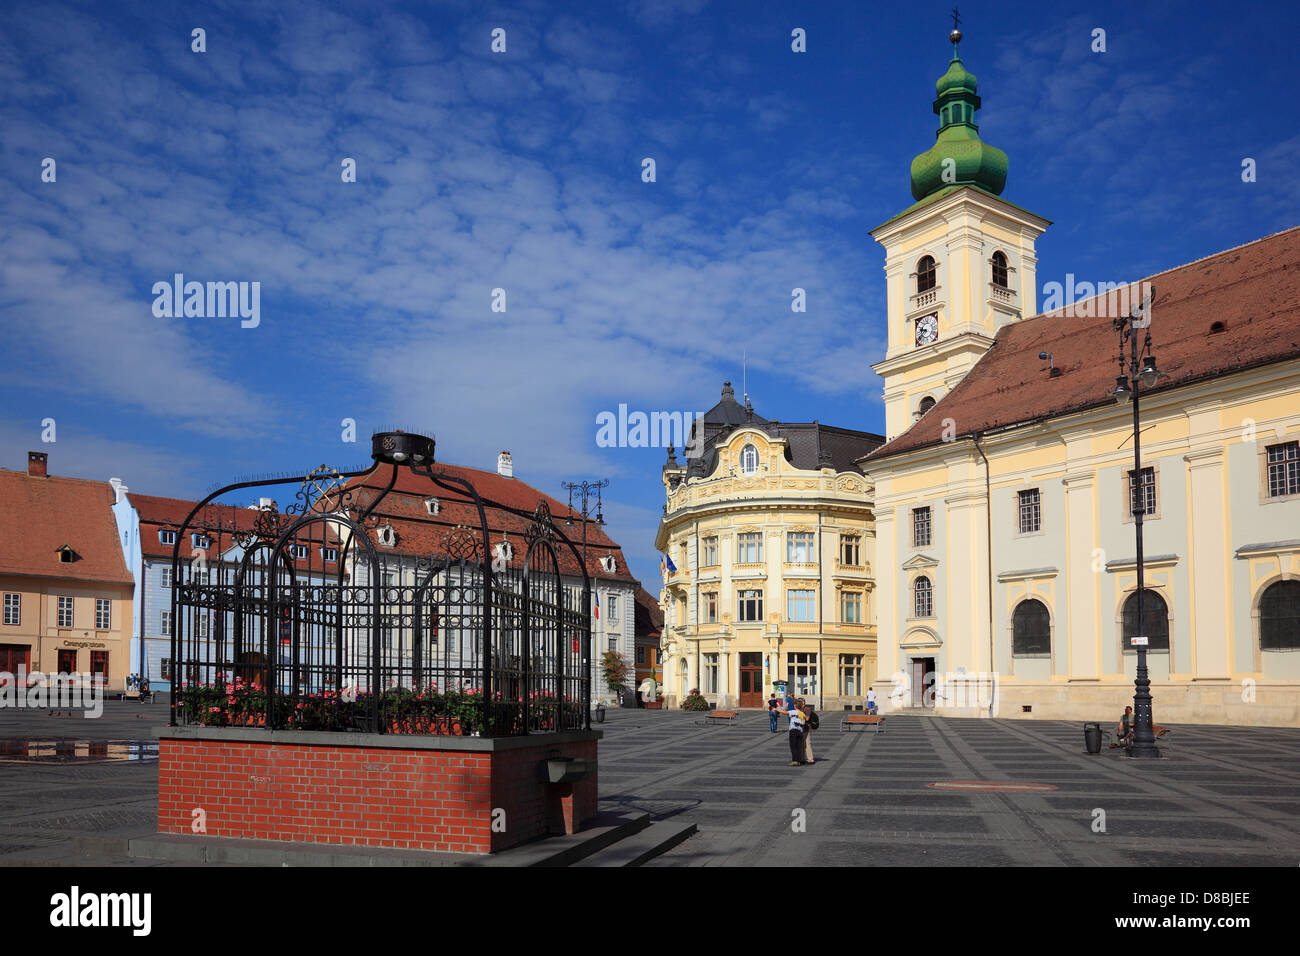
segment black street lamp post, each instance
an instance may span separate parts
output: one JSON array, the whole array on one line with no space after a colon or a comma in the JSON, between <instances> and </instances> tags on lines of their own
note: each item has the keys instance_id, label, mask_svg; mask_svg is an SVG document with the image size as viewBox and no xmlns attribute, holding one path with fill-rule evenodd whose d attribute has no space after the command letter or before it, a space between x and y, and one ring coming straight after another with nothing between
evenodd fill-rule
<instances>
[{"instance_id":1,"label":"black street lamp post","mask_svg":"<svg viewBox=\"0 0 1300 956\"><path fill-rule=\"evenodd\" d=\"M1149 287L1143 302L1128 314L1114 319L1114 328L1120 335L1119 358L1120 373L1113 396L1117 404L1131 400L1133 415L1134 464L1130 476L1130 506L1134 518L1136 539L1136 633L1132 636L1137 654L1134 703L1135 716L1133 745L1129 751L1129 756L1144 758L1160 757L1155 741L1147 657L1148 637L1145 633L1144 592L1143 520L1146 509L1147 497L1141 464L1139 411L1141 387L1153 388L1159 375L1151 349L1151 307L1155 297L1154 287ZM1139 369L1138 332L1145 331L1141 350L1142 364ZM1125 344L1129 347L1129 367L1125 369Z\"/></svg>"}]
</instances>

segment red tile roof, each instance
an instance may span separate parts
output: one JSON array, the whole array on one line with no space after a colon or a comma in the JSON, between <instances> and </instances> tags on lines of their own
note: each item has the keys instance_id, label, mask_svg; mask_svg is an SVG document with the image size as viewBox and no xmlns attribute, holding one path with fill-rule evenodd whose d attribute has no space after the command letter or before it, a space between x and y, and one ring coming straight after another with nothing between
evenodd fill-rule
<instances>
[{"instance_id":1,"label":"red tile roof","mask_svg":"<svg viewBox=\"0 0 1300 956\"><path fill-rule=\"evenodd\" d=\"M638 585L636 592L636 611L635 638L657 639L661 636L664 620L663 612L657 600L642 586Z\"/></svg>"},{"instance_id":2,"label":"red tile roof","mask_svg":"<svg viewBox=\"0 0 1300 956\"><path fill-rule=\"evenodd\" d=\"M187 561L194 557L195 550L191 533L201 531L208 534L211 544L207 557L214 558L237 546L232 536L233 531L253 531L260 512L250 507L213 503L209 503L194 518L181 542L180 557ZM145 557L158 560L171 560L173 546L161 543L160 530L178 530L197 502L189 500L129 493L129 499L139 515L142 553ZM324 564L318 556L310 556L305 559L297 559L294 563L299 570L320 573ZM327 541L337 543L337 537L327 525ZM315 532L313 546L321 544L319 532Z\"/></svg>"},{"instance_id":3,"label":"red tile roof","mask_svg":"<svg viewBox=\"0 0 1300 956\"><path fill-rule=\"evenodd\" d=\"M395 530L397 538L394 548L378 550L419 556L444 555L447 532L459 526L478 528L478 513L469 496L463 492L447 490L405 467L399 467L397 483L377 511ZM434 474L460 477L470 482L484 500L487 520L493 547L504 538L511 543L514 554L511 567L523 564L524 538L532 519L487 506L493 503L533 513L540 501L546 501L556 528L581 549L582 521L575 513L572 526L563 524L569 515L568 505L515 478L508 478L492 472L441 463L432 466ZM590 578L634 582L621 549L593 519L587 522L587 568ZM382 466L366 479L351 479L349 488L363 487L378 492L385 487L392 474L391 466ZM556 541L561 574L580 576L579 563L563 543ZM439 514L429 516L423 502L428 497L438 498ZM608 554L614 557L616 570L607 573L598 562Z\"/></svg>"},{"instance_id":4,"label":"red tile roof","mask_svg":"<svg viewBox=\"0 0 1300 956\"><path fill-rule=\"evenodd\" d=\"M1146 278L1157 290L1152 319L1152 350L1162 374L1154 391L1162 391L1254 367L1300 357L1300 226ZM1098 296L1087 307L1080 303L1002 327L989 350L960 382L911 428L861 460L865 470L881 459L942 442L944 419L952 419L957 437L1064 414L1111 403L1118 369L1118 336L1112 327L1113 308L1107 315ZM1063 374L1052 379L1046 362L1038 360L1039 351L1047 351ZM1133 283L1131 301L1137 303L1139 283ZM1222 331L1210 332L1215 322L1223 323Z\"/></svg>"},{"instance_id":5,"label":"red tile roof","mask_svg":"<svg viewBox=\"0 0 1300 956\"><path fill-rule=\"evenodd\" d=\"M40 478L23 471L0 469L0 573L130 585L134 582L125 562L112 509L115 493L107 482L53 476ZM57 552L66 543L78 556L72 563L62 563Z\"/></svg>"}]
</instances>

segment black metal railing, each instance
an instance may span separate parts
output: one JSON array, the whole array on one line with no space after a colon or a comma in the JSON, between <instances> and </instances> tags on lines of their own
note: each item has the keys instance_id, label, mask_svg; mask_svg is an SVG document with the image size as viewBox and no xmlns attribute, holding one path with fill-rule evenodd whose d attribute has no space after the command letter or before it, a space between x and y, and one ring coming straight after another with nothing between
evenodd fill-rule
<instances>
[{"instance_id":1,"label":"black metal railing","mask_svg":"<svg viewBox=\"0 0 1300 956\"><path fill-rule=\"evenodd\" d=\"M323 468L298 478L235 483L210 494L179 527L173 555L172 652L176 678L172 683L171 723L327 731L502 736L589 729L591 660L590 581L576 548L554 524L544 499L532 513L483 499L468 480L433 465L433 440L397 432L374 435L374 465L363 471L342 474ZM215 503L236 491L294 483L296 503L281 513L273 500L249 509ZM418 504L434 491L444 502L443 513L458 512L462 520L429 520ZM561 555L571 555L569 577L581 580L582 603L566 601ZM492 535L523 526L520 550L492 546ZM196 531L209 541L201 552L190 547Z\"/></svg>"}]
</instances>

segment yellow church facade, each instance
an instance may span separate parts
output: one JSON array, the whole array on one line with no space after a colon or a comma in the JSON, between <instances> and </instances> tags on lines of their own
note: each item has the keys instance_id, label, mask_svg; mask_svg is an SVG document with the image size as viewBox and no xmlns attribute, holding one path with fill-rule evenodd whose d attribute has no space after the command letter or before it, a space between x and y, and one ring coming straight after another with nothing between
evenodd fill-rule
<instances>
[{"instance_id":1,"label":"yellow church facade","mask_svg":"<svg viewBox=\"0 0 1300 956\"><path fill-rule=\"evenodd\" d=\"M655 545L667 557L662 603L665 619L662 641L666 706L675 707L694 689L719 708L764 707L778 681L821 708L863 707L876 671L875 584L872 562L874 525L869 486L853 461L882 444L882 436L814 424L769 423L735 401L728 383L720 403L702 418L704 453L683 465L672 454L663 471L666 504Z\"/></svg>"},{"instance_id":2,"label":"yellow church facade","mask_svg":"<svg viewBox=\"0 0 1300 956\"><path fill-rule=\"evenodd\" d=\"M934 105L942 123L935 145L912 164L913 206L871 233L884 248L890 347L875 369L884 379L887 443L857 462L873 492L880 709L927 708L938 714L1115 721L1134 695L1134 636L1147 636L1155 721L1300 725L1300 338L1300 229L1289 230L1038 316L1034 242L1051 223L1002 199L1007 157L978 139L976 80L962 65L955 48ZM1161 374L1140 402L1142 470L1133 489L1133 408L1114 399L1120 340L1113 324L1154 287L1149 334ZM1144 529L1145 611L1138 620L1134 509L1141 509Z\"/></svg>"}]
</instances>

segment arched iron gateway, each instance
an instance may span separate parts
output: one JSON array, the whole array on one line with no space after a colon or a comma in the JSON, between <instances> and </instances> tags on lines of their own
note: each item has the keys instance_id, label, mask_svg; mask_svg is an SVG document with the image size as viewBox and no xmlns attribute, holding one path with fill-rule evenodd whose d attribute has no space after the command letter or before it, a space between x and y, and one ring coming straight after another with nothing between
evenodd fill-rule
<instances>
[{"instance_id":1,"label":"arched iron gateway","mask_svg":"<svg viewBox=\"0 0 1300 956\"><path fill-rule=\"evenodd\" d=\"M173 555L171 724L503 736L590 728L591 579L575 546L554 524L544 499L530 512L485 499L467 478L435 463L432 438L388 431L373 436L371 468L342 474L324 466L300 477L235 483L215 491L196 506L179 529ZM233 492L277 485L292 487L295 501L283 511L268 497L249 509L213 505ZM582 584L565 586L562 573Z\"/></svg>"}]
</instances>

